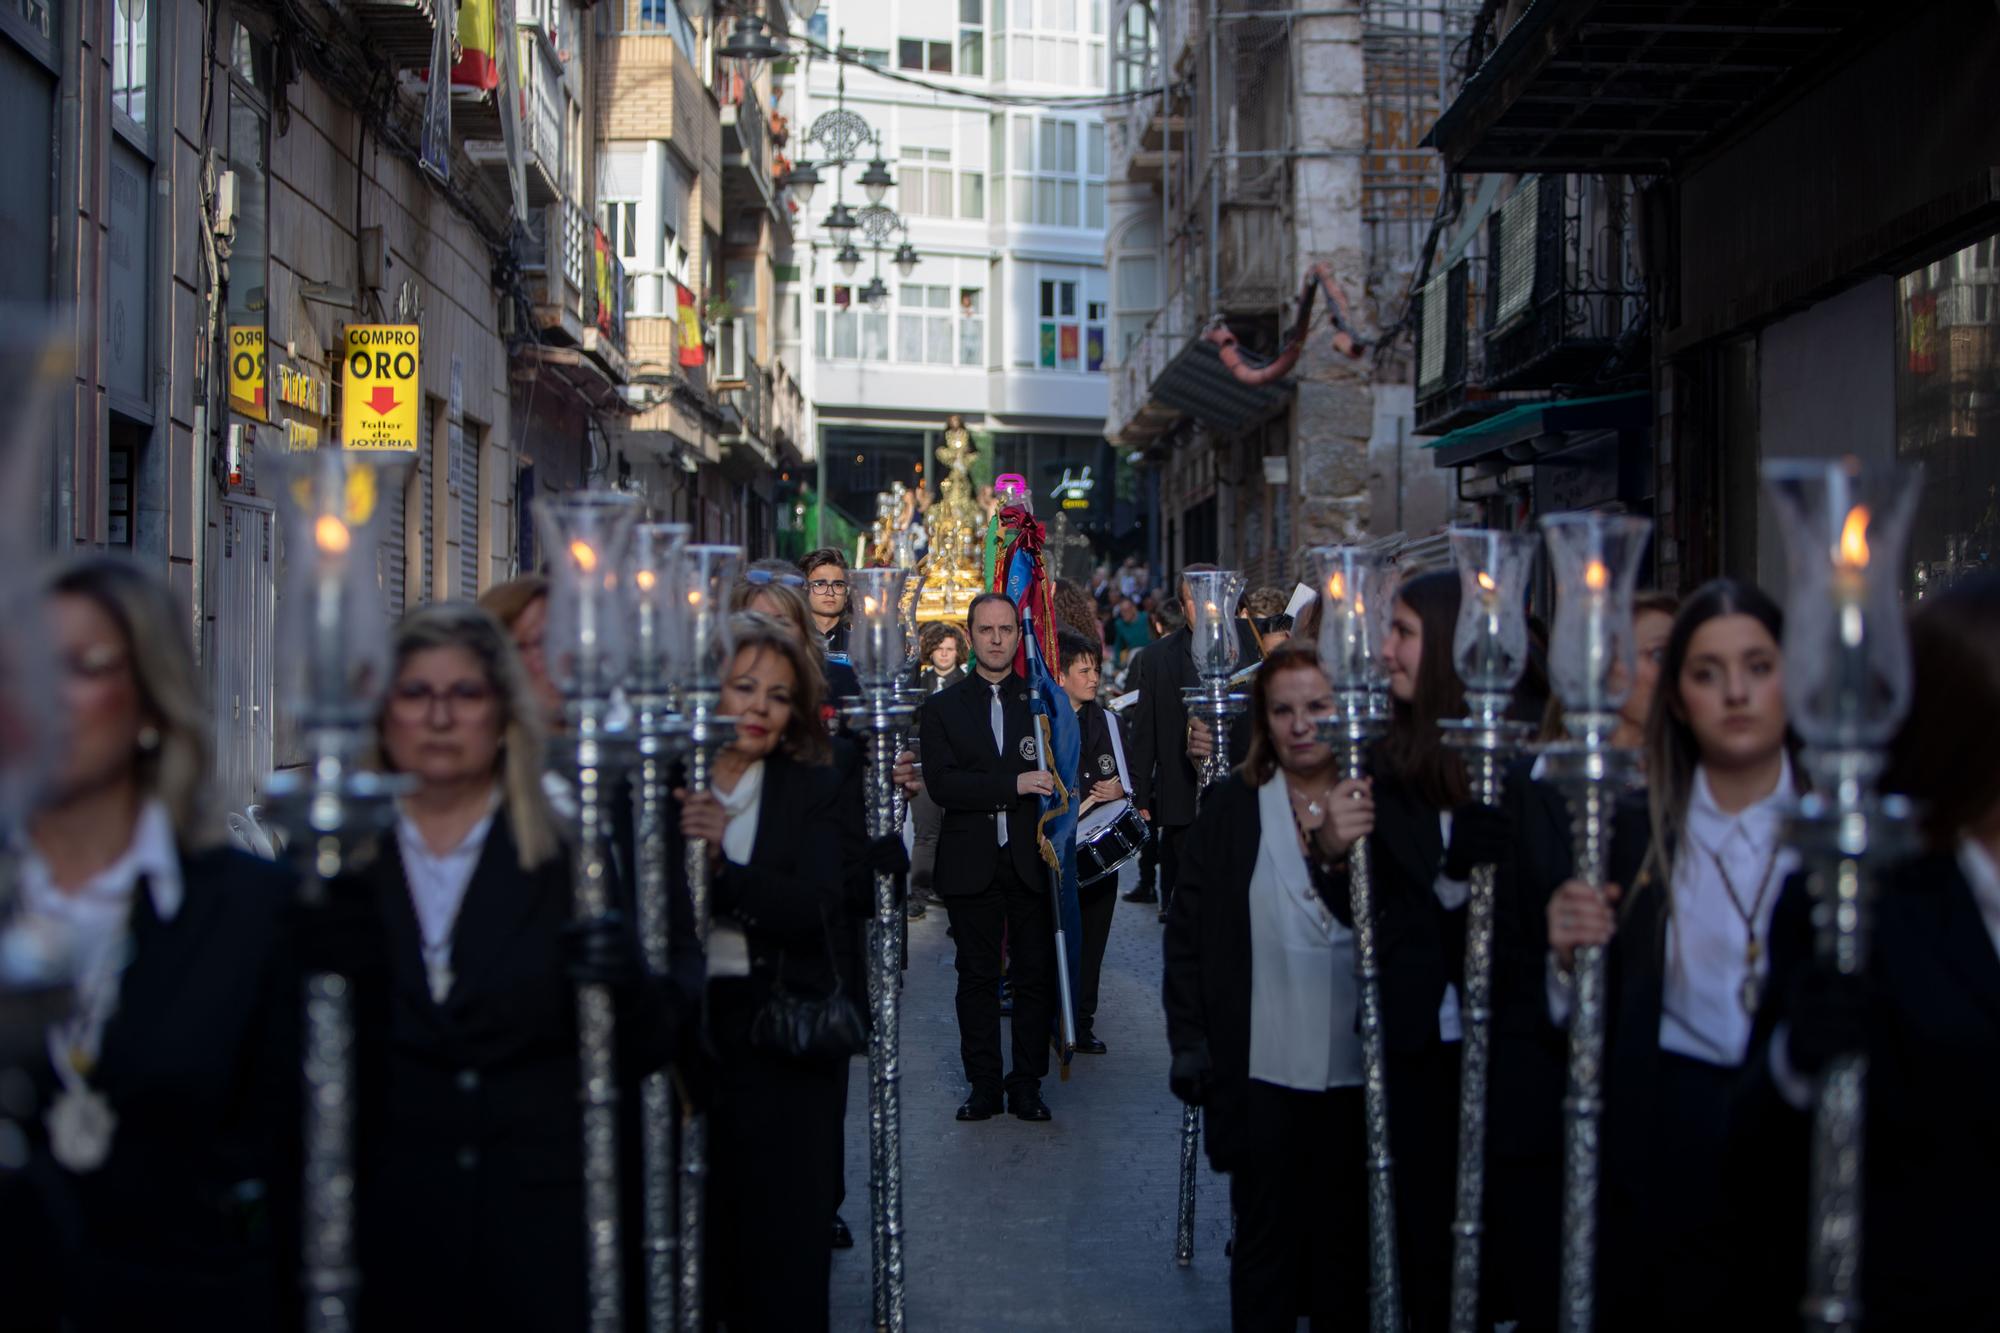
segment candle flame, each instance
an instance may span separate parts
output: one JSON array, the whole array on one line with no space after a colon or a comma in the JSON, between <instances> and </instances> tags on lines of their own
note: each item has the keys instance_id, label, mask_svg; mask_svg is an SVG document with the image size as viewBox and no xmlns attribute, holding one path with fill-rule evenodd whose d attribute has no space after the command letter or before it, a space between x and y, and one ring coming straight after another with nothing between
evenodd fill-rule
<instances>
[{"instance_id":1,"label":"candle flame","mask_svg":"<svg viewBox=\"0 0 2000 1333\"><path fill-rule=\"evenodd\" d=\"M1330 575L1329 584L1329 598L1334 601L1345 600L1345 581L1343 573L1336 570Z\"/></svg>"},{"instance_id":2,"label":"candle flame","mask_svg":"<svg viewBox=\"0 0 2000 1333\"><path fill-rule=\"evenodd\" d=\"M598 562L597 551L582 539L575 539L570 544L569 551L576 566L584 573L594 572Z\"/></svg>"},{"instance_id":3,"label":"candle flame","mask_svg":"<svg viewBox=\"0 0 2000 1333\"><path fill-rule=\"evenodd\" d=\"M1593 591L1601 591L1609 586L1609 570L1601 560L1593 559L1586 566L1584 572L1584 581L1587 588Z\"/></svg>"},{"instance_id":4,"label":"candle flame","mask_svg":"<svg viewBox=\"0 0 2000 1333\"><path fill-rule=\"evenodd\" d=\"M878 605L876 599L871 596L864 595L863 602L863 611L865 615L873 616L877 613Z\"/></svg>"},{"instance_id":5,"label":"candle flame","mask_svg":"<svg viewBox=\"0 0 2000 1333\"><path fill-rule=\"evenodd\" d=\"M320 550L334 554L346 553L350 547L350 530L338 516L327 514L319 517L315 524L314 534L316 544Z\"/></svg>"},{"instance_id":6,"label":"candle flame","mask_svg":"<svg viewBox=\"0 0 2000 1333\"><path fill-rule=\"evenodd\" d=\"M1485 570L1478 570L1476 574L1476 581L1482 590L1489 593L1497 591L1497 583Z\"/></svg>"},{"instance_id":7,"label":"candle flame","mask_svg":"<svg viewBox=\"0 0 2000 1333\"><path fill-rule=\"evenodd\" d=\"M656 584L656 576L652 570L641 569L635 572L634 581L640 590L648 592L652 591Z\"/></svg>"},{"instance_id":8,"label":"candle flame","mask_svg":"<svg viewBox=\"0 0 2000 1333\"><path fill-rule=\"evenodd\" d=\"M1866 567L1869 562L1869 548L1866 536L1866 528L1871 514L1866 506L1858 505L1850 509L1842 526L1839 541L1839 553L1844 564L1857 567Z\"/></svg>"},{"instance_id":9,"label":"candle flame","mask_svg":"<svg viewBox=\"0 0 2000 1333\"><path fill-rule=\"evenodd\" d=\"M691 607L699 607L702 601L702 591L699 589L690 589L687 595L687 599Z\"/></svg>"}]
</instances>

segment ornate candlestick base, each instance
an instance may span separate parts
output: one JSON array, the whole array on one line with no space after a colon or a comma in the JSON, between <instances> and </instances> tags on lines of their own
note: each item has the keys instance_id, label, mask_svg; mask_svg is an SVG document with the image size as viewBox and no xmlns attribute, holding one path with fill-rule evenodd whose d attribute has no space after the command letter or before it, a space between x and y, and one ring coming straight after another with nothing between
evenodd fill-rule
<instances>
[{"instance_id":1,"label":"ornate candlestick base","mask_svg":"<svg viewBox=\"0 0 2000 1333\"><path fill-rule=\"evenodd\" d=\"M1453 1333L1474 1333L1479 1324L1479 1298L1483 1223L1484 1155L1490 1060L1492 964L1495 906L1495 866L1483 863L1472 870L1469 890L1463 984L1459 1132L1450 1325ZM1468 717L1440 721L1446 746L1462 754L1473 800L1497 808L1503 798L1504 763L1532 736L1533 727L1506 719L1509 695L1476 692L1468 694Z\"/></svg>"}]
</instances>

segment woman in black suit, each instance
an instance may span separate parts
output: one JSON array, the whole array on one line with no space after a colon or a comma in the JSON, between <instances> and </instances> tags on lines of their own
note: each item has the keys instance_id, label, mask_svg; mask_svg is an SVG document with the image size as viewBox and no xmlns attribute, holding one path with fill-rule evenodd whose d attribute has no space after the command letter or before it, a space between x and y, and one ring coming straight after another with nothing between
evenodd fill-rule
<instances>
[{"instance_id":1,"label":"woman in black suit","mask_svg":"<svg viewBox=\"0 0 2000 1333\"><path fill-rule=\"evenodd\" d=\"M1186 840L1165 933L1165 999L1175 1095L1205 1110L1207 1151L1214 1169L1229 1174L1237 1228L1231 1273L1232 1325L1237 1331L1295 1329L1299 1314L1311 1314L1315 1330L1365 1327L1369 1281L1366 1235L1366 1154L1353 935L1333 907L1345 894L1342 865L1349 846L1373 829L1374 805L1367 781L1339 781L1332 751L1318 740L1315 720L1333 709L1331 690L1312 647L1295 641L1275 649L1253 680L1248 753L1234 774L1210 788Z\"/></svg>"},{"instance_id":2,"label":"woman in black suit","mask_svg":"<svg viewBox=\"0 0 2000 1333\"><path fill-rule=\"evenodd\" d=\"M843 804L820 716L822 680L806 645L769 617L749 613L733 620L736 651L722 684L721 710L738 720L735 738L716 758L709 792L680 794L680 837L706 839L712 870L707 1003L708 1029L719 1064L712 1108L707 1259L712 1318L735 1333L810 1333L828 1326L831 1241L841 1166L845 1065L855 1049L798 1053L767 1037L756 1019L781 994L822 999L837 992L860 1008L866 1001L842 986L832 943L843 917Z\"/></svg>"},{"instance_id":3,"label":"woman in black suit","mask_svg":"<svg viewBox=\"0 0 2000 1333\"><path fill-rule=\"evenodd\" d=\"M1743 1210L1734 1206L1726 1165L1732 1099L1743 1074L1756 1011L1767 980L1774 908L1796 861L1784 829L1797 793L1786 722L1781 612L1755 586L1722 579L1699 588L1680 609L1664 652L1647 737L1648 792L1621 805L1614 822L1606 892L1565 881L1546 904L1548 1009L1559 1027L1567 1024L1573 1001L1572 963L1577 946L1609 943L1598 1282L1600 1326L1636 1330L1739 1326L1742 1256L1767 1249L1765 1237L1745 1238Z\"/></svg>"},{"instance_id":4,"label":"woman in black suit","mask_svg":"<svg viewBox=\"0 0 2000 1333\"><path fill-rule=\"evenodd\" d=\"M615 997L621 1096L636 1097L638 1081L671 1057L684 1004L672 980L648 978L625 916L572 925L571 868L542 788L540 710L518 654L497 621L477 607L457 603L429 606L406 617L397 634L394 671L377 729L384 766L415 781L374 861L342 889L373 906L384 944L374 971L356 965L363 1063L359 1227L365 1326L374 1330L461 1327L542 1332L585 1327L587 1314L576 988L579 981L608 985Z\"/></svg>"},{"instance_id":5,"label":"woman in black suit","mask_svg":"<svg viewBox=\"0 0 2000 1333\"><path fill-rule=\"evenodd\" d=\"M288 1173L295 985L281 945L293 883L280 869L220 846L206 799L210 728L179 608L164 584L124 563L98 557L60 568L47 581L48 628L58 671L60 761L27 825L20 866L19 911L68 942L79 969L76 1011L51 1029L40 1074L41 1114L24 1124L33 1144L29 1171L10 1184L5 1296L10 1330L61 1324L71 1330L274 1328L290 1313L291 1261L273 1235L290 1220L269 1197L293 1198Z\"/></svg>"},{"instance_id":6,"label":"woman in black suit","mask_svg":"<svg viewBox=\"0 0 2000 1333\"><path fill-rule=\"evenodd\" d=\"M2000 576L1988 573L1924 601L1911 624L1913 707L1893 750L1885 785L1910 796L1921 813L1924 851L1889 874L1874 895L1865 974L1843 979L1816 962L1812 899L1801 882L1787 884L1773 923L1773 973L1739 1111L1739 1162L1768 1247L1758 1263L1761 1327L1774 1327L1797 1312L1805 1293L1809 1146L1814 1080L1837 1054L1858 1050L1867 1056L1860 1303L1867 1330L2000 1328L2000 1294L1983 1274L1990 1257L1990 1211L2000 1180L2000 968L2000 772L1992 757L1990 731L1968 721L2000 717Z\"/></svg>"}]
</instances>

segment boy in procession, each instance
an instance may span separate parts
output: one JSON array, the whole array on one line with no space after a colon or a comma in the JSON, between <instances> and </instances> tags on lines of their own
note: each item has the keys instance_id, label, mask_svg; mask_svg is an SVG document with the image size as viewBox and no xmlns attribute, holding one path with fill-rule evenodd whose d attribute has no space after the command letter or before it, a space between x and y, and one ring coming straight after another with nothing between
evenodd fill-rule
<instances>
[{"instance_id":1,"label":"boy in procession","mask_svg":"<svg viewBox=\"0 0 2000 1333\"><path fill-rule=\"evenodd\" d=\"M1081 737L1079 767L1073 789L1083 793L1079 808L1079 818L1108 803L1127 799L1129 790L1117 717L1097 702L1102 667L1101 648L1087 638L1065 630L1058 639L1058 682L1076 710ZM1116 876L1110 876L1078 890L1082 923L1081 968L1076 994L1077 1052L1104 1055L1107 1047L1093 1032L1100 976L1115 903Z\"/></svg>"}]
</instances>

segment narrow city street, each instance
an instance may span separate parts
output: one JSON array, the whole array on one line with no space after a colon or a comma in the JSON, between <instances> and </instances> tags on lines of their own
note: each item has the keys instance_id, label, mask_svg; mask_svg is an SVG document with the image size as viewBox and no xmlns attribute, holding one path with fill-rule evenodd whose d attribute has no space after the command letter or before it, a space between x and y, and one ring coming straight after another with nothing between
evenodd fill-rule
<instances>
[{"instance_id":1,"label":"narrow city street","mask_svg":"<svg viewBox=\"0 0 2000 1333\"><path fill-rule=\"evenodd\" d=\"M941 908L912 924L903 1013L903 1127L908 1325L928 1332L1046 1329L1204 1333L1228 1328L1227 1182L1201 1165L1193 1268L1177 1269L1173 1254L1180 1107L1167 1088L1168 1057L1160 1002L1160 930L1154 905L1119 902L1105 962L1097 1030L1110 1052L1102 1057L1077 1056L1068 1082L1050 1079L1043 1088L1055 1120L1038 1126L1003 1117L979 1124L955 1123L952 1113L965 1094L953 1007L953 951ZM857 1248L836 1254L832 1288L834 1329L866 1329L871 1301L867 1219L866 1066L857 1060L849 1099L846 1219L856 1232Z\"/></svg>"}]
</instances>

